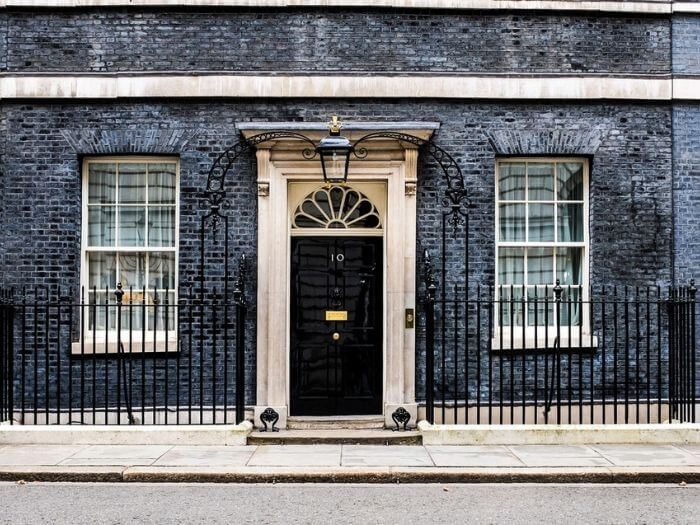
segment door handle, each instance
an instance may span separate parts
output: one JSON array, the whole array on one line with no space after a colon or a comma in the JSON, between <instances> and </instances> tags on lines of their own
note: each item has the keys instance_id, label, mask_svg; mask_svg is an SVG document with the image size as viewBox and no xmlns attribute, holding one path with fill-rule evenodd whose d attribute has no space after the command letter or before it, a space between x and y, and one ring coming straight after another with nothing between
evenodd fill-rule
<instances>
[{"instance_id":1,"label":"door handle","mask_svg":"<svg viewBox=\"0 0 700 525\"><path fill-rule=\"evenodd\" d=\"M338 341L340 338L340 334L338 332L334 332L332 335L333 342L334 341Z\"/></svg>"}]
</instances>

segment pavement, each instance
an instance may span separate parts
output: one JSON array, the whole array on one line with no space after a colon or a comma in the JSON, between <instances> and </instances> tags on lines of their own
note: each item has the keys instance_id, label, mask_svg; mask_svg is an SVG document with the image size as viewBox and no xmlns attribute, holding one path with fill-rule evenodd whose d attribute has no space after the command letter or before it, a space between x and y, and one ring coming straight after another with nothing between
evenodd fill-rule
<instances>
[{"instance_id":1,"label":"pavement","mask_svg":"<svg viewBox=\"0 0 700 525\"><path fill-rule=\"evenodd\" d=\"M465 446L323 445L198 446L170 445L0 445L0 481L207 482L401 482L408 483L431 482L538 482L549 483L572 482L605 483L700 483L700 445L553 445Z\"/></svg>"}]
</instances>

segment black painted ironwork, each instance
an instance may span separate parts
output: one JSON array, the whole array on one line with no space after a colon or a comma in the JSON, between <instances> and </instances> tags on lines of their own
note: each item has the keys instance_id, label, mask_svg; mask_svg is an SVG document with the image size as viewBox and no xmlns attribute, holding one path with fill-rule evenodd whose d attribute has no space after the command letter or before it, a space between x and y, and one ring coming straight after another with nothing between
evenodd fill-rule
<instances>
[{"instance_id":1,"label":"black painted ironwork","mask_svg":"<svg viewBox=\"0 0 700 525\"><path fill-rule=\"evenodd\" d=\"M279 413L269 406L260 414L260 419L264 427L258 431L263 432L268 432L268 425L270 425L269 431L273 432L277 432L280 430L275 426L279 420Z\"/></svg>"},{"instance_id":2,"label":"black painted ironwork","mask_svg":"<svg viewBox=\"0 0 700 525\"><path fill-rule=\"evenodd\" d=\"M69 289L26 289L16 293L0 290L0 419L25 424L224 424L245 419L245 357L246 333L245 264L241 259L232 296L226 301L223 294L208 290L202 296L191 287L184 288L174 304L167 299L156 301L157 290L125 288L120 285L114 290L104 290L100 301L88 300L85 293ZM141 328L155 319L159 325L157 330ZM94 319L105 319L105 325L94 328Z\"/></svg>"},{"instance_id":3,"label":"black painted ironwork","mask_svg":"<svg viewBox=\"0 0 700 525\"><path fill-rule=\"evenodd\" d=\"M391 430L395 431L399 431L402 425L404 431L408 430L406 429L411 417L410 413L403 407L398 407L392 414L392 419L397 427Z\"/></svg>"},{"instance_id":4,"label":"black painted ironwork","mask_svg":"<svg viewBox=\"0 0 700 525\"><path fill-rule=\"evenodd\" d=\"M469 298L439 297L443 284L435 279L432 260L425 254L423 276L426 347L426 419L445 424L591 424L662 423L666 421L696 422L697 315L695 283L663 290L659 287L583 287L555 285L526 296L515 294L513 286L477 287L475 295ZM534 321L531 326L524 326L522 312L529 312ZM449 329L436 335L434 327L444 323Z\"/></svg>"}]
</instances>

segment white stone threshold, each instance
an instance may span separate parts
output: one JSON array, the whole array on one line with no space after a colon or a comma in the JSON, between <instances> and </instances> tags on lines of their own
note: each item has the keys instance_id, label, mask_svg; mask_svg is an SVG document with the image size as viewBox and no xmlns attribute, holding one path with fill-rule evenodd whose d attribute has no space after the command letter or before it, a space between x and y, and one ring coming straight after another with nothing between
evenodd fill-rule
<instances>
[{"instance_id":1,"label":"white stone threshold","mask_svg":"<svg viewBox=\"0 0 700 525\"><path fill-rule=\"evenodd\" d=\"M542 10L565 11L592 11L654 14L666 14L684 10L691 1L673 2L668 0L605 1L587 0L403 0L214 0L0 0L0 7L89 7L112 6L162 6L166 7L183 6L214 7L269 7L286 8L331 7L368 7L414 9L477 10Z\"/></svg>"},{"instance_id":2,"label":"white stone threshold","mask_svg":"<svg viewBox=\"0 0 700 525\"><path fill-rule=\"evenodd\" d=\"M127 73L121 74L12 74L0 75L0 99L87 99L170 98L410 98L537 100L545 99L564 100L635 100L666 101L674 99L700 100L700 78L671 78L667 76L584 76L545 75L539 76L497 75L453 75L417 74L395 75L291 75L218 74L169 72L158 74Z\"/></svg>"},{"instance_id":3,"label":"white stone threshold","mask_svg":"<svg viewBox=\"0 0 700 525\"><path fill-rule=\"evenodd\" d=\"M228 445L246 445L248 436L253 430L252 422L245 421L237 425L148 425L142 426L110 425L81 426L71 425L0 425L0 445L36 444L51 445Z\"/></svg>"},{"instance_id":4,"label":"white stone threshold","mask_svg":"<svg viewBox=\"0 0 700 525\"><path fill-rule=\"evenodd\" d=\"M419 421L418 427L425 445L555 445L604 444L668 444L675 443L696 444L700 443L700 424L639 424L617 425L439 425L432 425L426 421Z\"/></svg>"}]
</instances>

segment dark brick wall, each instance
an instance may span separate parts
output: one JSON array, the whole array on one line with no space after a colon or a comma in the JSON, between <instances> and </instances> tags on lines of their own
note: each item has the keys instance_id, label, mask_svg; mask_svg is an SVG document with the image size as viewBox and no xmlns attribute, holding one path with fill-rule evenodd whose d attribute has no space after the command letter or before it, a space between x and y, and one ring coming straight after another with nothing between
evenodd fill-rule
<instances>
[{"instance_id":1,"label":"dark brick wall","mask_svg":"<svg viewBox=\"0 0 700 525\"><path fill-rule=\"evenodd\" d=\"M677 74L687 75L692 74L700 74L700 16L694 15L678 15L673 17L673 25L672 29L673 35L672 41L673 61L673 72Z\"/></svg>"},{"instance_id":2,"label":"dark brick wall","mask_svg":"<svg viewBox=\"0 0 700 525\"><path fill-rule=\"evenodd\" d=\"M200 221L199 193L206 183L206 173L214 157L237 139L235 122L253 120L295 120L324 121L330 113L339 112L345 119L374 121L416 119L442 122L435 141L454 155L464 170L470 203L470 282L488 284L493 282L494 236L494 170L496 155L510 144L529 144L523 153L553 152L557 144L575 144L578 150L561 152L592 155L591 192L591 276L594 285L617 283L632 285L668 284L671 277L671 109L664 105L636 104L563 104L467 103L436 101L376 100L359 105L353 101L298 100L293 102L241 103L186 102L170 103L141 102L75 103L52 104L6 103L7 147L4 209L6 213L5 280L7 284L79 286L80 234L80 158L84 154L130 152L179 153L181 161L181 287L192 281L196 273ZM231 201L232 231L230 237L232 251L254 253L256 240L254 164L251 158L243 158L227 184ZM443 184L433 164L427 160L421 167L418 200L418 249L429 248L438 255ZM254 375L254 323L249 324L249 374ZM57 355L64 377L69 359L65 349ZM421 385L423 355L419 355L417 375ZM250 384L249 401L253 398L254 386ZM562 136L579 138L561 141ZM254 282L249 293L254 298Z\"/></svg>"},{"instance_id":3,"label":"dark brick wall","mask_svg":"<svg viewBox=\"0 0 700 525\"><path fill-rule=\"evenodd\" d=\"M5 153L7 141L5 110L4 106L0 105L0 203L4 203L4 187L6 175L5 170ZM5 259L5 238L6 234L5 229L5 208L4 204L0 206L0 231L0 283L4 283Z\"/></svg>"},{"instance_id":4,"label":"dark brick wall","mask_svg":"<svg viewBox=\"0 0 700 525\"><path fill-rule=\"evenodd\" d=\"M674 132L674 163L675 175L674 188L675 222L676 282L685 285L689 279L694 278L700 283L700 104L676 104L673 110Z\"/></svg>"},{"instance_id":5,"label":"dark brick wall","mask_svg":"<svg viewBox=\"0 0 700 525\"><path fill-rule=\"evenodd\" d=\"M351 10L187 11L95 10L85 11L7 11L7 37L0 36L0 49L7 38L6 70L14 72L47 71L81 71L102 72L135 71L386 71L504 72L537 73L569 72L653 74L669 72L670 22L668 17L557 13L459 12L436 13L412 11Z\"/></svg>"}]
</instances>

